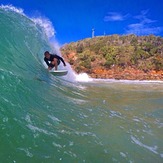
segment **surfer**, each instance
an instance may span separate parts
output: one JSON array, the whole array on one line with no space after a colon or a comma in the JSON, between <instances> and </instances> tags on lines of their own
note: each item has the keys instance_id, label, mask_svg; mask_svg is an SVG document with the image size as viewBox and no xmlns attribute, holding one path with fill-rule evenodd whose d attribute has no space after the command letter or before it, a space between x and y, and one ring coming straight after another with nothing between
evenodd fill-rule
<instances>
[{"instance_id":1,"label":"surfer","mask_svg":"<svg viewBox=\"0 0 163 163\"><path fill-rule=\"evenodd\" d=\"M48 70L50 70L54 68L54 66L56 71L58 67L58 66L60 63L61 60L64 66L66 66L66 64L63 59L63 58L55 54L50 54L49 51L46 51L44 54L45 58L44 56L44 60L48 66Z\"/></svg>"}]
</instances>

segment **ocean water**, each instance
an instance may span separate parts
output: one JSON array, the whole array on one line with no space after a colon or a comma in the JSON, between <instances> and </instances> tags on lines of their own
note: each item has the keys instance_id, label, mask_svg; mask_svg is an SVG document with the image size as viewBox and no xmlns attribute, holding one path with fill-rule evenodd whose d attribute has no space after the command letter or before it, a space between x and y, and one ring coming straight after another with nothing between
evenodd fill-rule
<instances>
[{"instance_id":1,"label":"ocean water","mask_svg":"<svg viewBox=\"0 0 163 163\"><path fill-rule=\"evenodd\" d=\"M46 33L43 28L25 15L19 10L13 7L1 6L0 9L0 163L54 163L58 162L71 163L108 163L112 162L119 163L163 163L163 82L127 81L105 80L96 80L87 78L84 82L85 76L76 76L69 66L69 74L64 77L55 77L49 74L43 63L43 52L48 49L55 51L57 47L53 46L49 41Z\"/></svg>"}]
</instances>

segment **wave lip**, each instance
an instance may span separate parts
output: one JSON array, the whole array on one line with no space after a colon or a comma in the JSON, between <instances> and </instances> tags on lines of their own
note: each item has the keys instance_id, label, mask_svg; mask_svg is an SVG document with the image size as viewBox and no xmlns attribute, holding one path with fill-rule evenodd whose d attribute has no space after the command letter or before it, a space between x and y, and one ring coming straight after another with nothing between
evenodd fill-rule
<instances>
[{"instance_id":1,"label":"wave lip","mask_svg":"<svg viewBox=\"0 0 163 163\"><path fill-rule=\"evenodd\" d=\"M10 11L8 10L13 11L22 15L26 15L24 14L24 10L21 8L17 8L12 5L1 5L0 8L5 10L6 11Z\"/></svg>"},{"instance_id":2,"label":"wave lip","mask_svg":"<svg viewBox=\"0 0 163 163\"><path fill-rule=\"evenodd\" d=\"M48 38L51 38L56 35L54 34L56 33L52 23L49 19L40 17L37 18L31 18L32 20L33 21L37 24L41 26L45 31L46 34Z\"/></svg>"}]
</instances>

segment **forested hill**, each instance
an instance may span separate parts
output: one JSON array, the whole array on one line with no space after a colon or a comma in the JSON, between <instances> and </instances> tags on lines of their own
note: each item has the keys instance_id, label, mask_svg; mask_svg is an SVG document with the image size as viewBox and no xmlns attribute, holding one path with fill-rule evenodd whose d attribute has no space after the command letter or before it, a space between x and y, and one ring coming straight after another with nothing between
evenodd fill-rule
<instances>
[{"instance_id":1,"label":"forested hill","mask_svg":"<svg viewBox=\"0 0 163 163\"><path fill-rule=\"evenodd\" d=\"M114 67L114 72L122 72L127 69L131 69L138 70L143 73L147 73L150 71L163 71L163 38L152 35L147 36L125 35L122 36L118 35L112 35L110 36L104 36L92 38L89 38L68 44L64 45L61 49L62 54L65 59L71 64L73 68L77 73L86 72L91 76L95 77L100 77L100 74L96 73L99 69L101 73L101 76L104 70L106 75L101 78L107 78L107 71L112 70Z\"/></svg>"}]
</instances>

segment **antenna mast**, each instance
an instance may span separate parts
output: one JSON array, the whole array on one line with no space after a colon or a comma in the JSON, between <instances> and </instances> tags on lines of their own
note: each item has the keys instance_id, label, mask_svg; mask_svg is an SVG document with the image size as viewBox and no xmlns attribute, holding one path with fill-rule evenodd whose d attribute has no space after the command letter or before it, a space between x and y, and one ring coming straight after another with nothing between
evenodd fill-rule
<instances>
[{"instance_id":1,"label":"antenna mast","mask_svg":"<svg viewBox=\"0 0 163 163\"><path fill-rule=\"evenodd\" d=\"M92 30L92 38L94 38L95 29L93 27Z\"/></svg>"}]
</instances>

